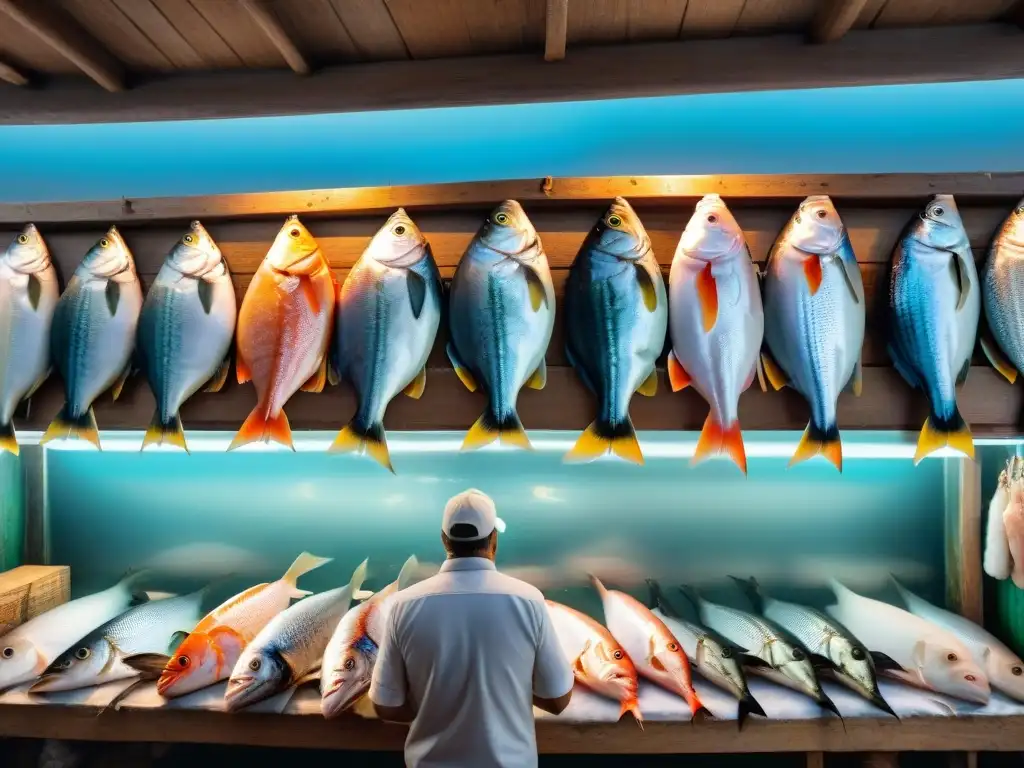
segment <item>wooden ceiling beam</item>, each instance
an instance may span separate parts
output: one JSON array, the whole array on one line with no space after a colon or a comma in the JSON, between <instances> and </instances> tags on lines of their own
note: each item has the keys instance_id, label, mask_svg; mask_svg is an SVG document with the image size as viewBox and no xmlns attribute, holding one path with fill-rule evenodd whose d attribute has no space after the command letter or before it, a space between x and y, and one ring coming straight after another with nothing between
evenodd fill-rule
<instances>
[{"instance_id":1,"label":"wooden ceiling beam","mask_svg":"<svg viewBox=\"0 0 1024 768\"><path fill-rule=\"evenodd\" d=\"M0 80L14 85L23 86L28 84L28 79L20 72L12 66L0 60Z\"/></svg>"},{"instance_id":2,"label":"wooden ceiling beam","mask_svg":"<svg viewBox=\"0 0 1024 768\"><path fill-rule=\"evenodd\" d=\"M238 0L239 4L247 11L266 36L280 53L290 68L296 73L302 75L309 75L312 71L312 67L302 52L288 34L272 10L266 7L261 0Z\"/></svg>"},{"instance_id":3,"label":"wooden ceiling beam","mask_svg":"<svg viewBox=\"0 0 1024 768\"><path fill-rule=\"evenodd\" d=\"M853 26L868 0L827 0L820 4L811 26L810 35L811 41L817 43L826 43L835 41L847 34Z\"/></svg>"},{"instance_id":4,"label":"wooden ceiling beam","mask_svg":"<svg viewBox=\"0 0 1024 768\"><path fill-rule=\"evenodd\" d=\"M547 0L546 19L545 48L544 60L550 62L564 60L566 54L568 11L568 0Z\"/></svg>"},{"instance_id":5,"label":"wooden ceiling beam","mask_svg":"<svg viewBox=\"0 0 1024 768\"><path fill-rule=\"evenodd\" d=\"M125 73L122 64L71 17L50 4L35 2L30 4L21 0L0 0L0 11L43 40L107 91L116 92L125 88Z\"/></svg>"}]
</instances>

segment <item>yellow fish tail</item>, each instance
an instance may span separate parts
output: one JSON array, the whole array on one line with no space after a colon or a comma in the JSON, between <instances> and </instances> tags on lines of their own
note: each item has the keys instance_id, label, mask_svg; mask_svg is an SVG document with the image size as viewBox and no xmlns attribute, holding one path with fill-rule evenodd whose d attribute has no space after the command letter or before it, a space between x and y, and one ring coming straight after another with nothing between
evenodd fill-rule
<instances>
[{"instance_id":1,"label":"yellow fish tail","mask_svg":"<svg viewBox=\"0 0 1024 768\"><path fill-rule=\"evenodd\" d=\"M609 453L627 461L640 465L644 464L644 458L631 420L627 417L625 421L619 424L612 424L599 419L590 424L579 438L574 446L565 454L563 461L570 463L591 461Z\"/></svg>"},{"instance_id":2,"label":"yellow fish tail","mask_svg":"<svg viewBox=\"0 0 1024 768\"><path fill-rule=\"evenodd\" d=\"M921 430L914 458L915 465L927 456L947 446L962 453L973 460L975 455L973 439L969 425L963 419L958 410L954 409L953 417L947 419L943 419L935 414L929 416Z\"/></svg>"},{"instance_id":3,"label":"yellow fish tail","mask_svg":"<svg viewBox=\"0 0 1024 768\"><path fill-rule=\"evenodd\" d=\"M521 422L515 411L504 417L496 417L488 409L474 424L466 434L461 450L475 450L497 441L504 445L509 445L532 451L532 446Z\"/></svg>"},{"instance_id":4,"label":"yellow fish tail","mask_svg":"<svg viewBox=\"0 0 1024 768\"><path fill-rule=\"evenodd\" d=\"M180 448L189 454L179 414L174 414L171 418L165 421L158 410L154 415L150 425L145 434L142 447L143 451L148 445L172 445Z\"/></svg>"},{"instance_id":5,"label":"yellow fish tail","mask_svg":"<svg viewBox=\"0 0 1024 768\"><path fill-rule=\"evenodd\" d=\"M332 453L349 453L366 454L394 474L394 470L390 457L383 425L379 423L371 425L367 428L363 428L353 421L341 430L328 450Z\"/></svg>"},{"instance_id":6,"label":"yellow fish tail","mask_svg":"<svg viewBox=\"0 0 1024 768\"><path fill-rule=\"evenodd\" d=\"M12 423L9 422L5 423L0 423L0 453L7 452L16 456L19 455L19 448Z\"/></svg>"},{"instance_id":7,"label":"yellow fish tail","mask_svg":"<svg viewBox=\"0 0 1024 768\"><path fill-rule=\"evenodd\" d=\"M94 445L97 449L101 449L98 427L92 407L88 408L82 415L75 416L70 413L69 406L66 402L58 414L49 425L40 442L41 445L57 439L67 439L84 440Z\"/></svg>"}]
</instances>

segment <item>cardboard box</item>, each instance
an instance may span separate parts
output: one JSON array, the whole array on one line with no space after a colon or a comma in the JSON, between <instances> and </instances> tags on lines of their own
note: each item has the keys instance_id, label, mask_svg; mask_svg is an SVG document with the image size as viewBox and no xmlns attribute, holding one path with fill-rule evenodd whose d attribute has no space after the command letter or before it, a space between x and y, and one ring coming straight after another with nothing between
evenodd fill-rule
<instances>
[{"instance_id":1,"label":"cardboard box","mask_svg":"<svg viewBox=\"0 0 1024 768\"><path fill-rule=\"evenodd\" d=\"M0 574L0 634L65 602L70 599L70 566L44 566L28 565L14 568Z\"/></svg>"}]
</instances>

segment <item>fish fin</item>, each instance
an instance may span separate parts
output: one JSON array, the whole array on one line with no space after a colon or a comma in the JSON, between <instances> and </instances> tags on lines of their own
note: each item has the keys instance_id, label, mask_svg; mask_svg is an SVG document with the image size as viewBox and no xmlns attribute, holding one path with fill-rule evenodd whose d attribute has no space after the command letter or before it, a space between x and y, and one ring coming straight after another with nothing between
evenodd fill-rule
<instances>
[{"instance_id":1,"label":"fish fin","mask_svg":"<svg viewBox=\"0 0 1024 768\"><path fill-rule=\"evenodd\" d=\"M789 383L786 375L770 353L765 349L763 349L760 356L764 372L774 391L778 391Z\"/></svg>"},{"instance_id":2,"label":"fish fin","mask_svg":"<svg viewBox=\"0 0 1024 768\"><path fill-rule=\"evenodd\" d=\"M842 450L840 434L837 427L833 425L823 429L817 427L812 420L805 429L795 452L789 464L790 467L819 455L823 456L842 473Z\"/></svg>"},{"instance_id":3,"label":"fish fin","mask_svg":"<svg viewBox=\"0 0 1024 768\"><path fill-rule=\"evenodd\" d=\"M518 416L514 411L505 417L496 417L488 410L476 421L466 434L461 450L475 450L485 446L497 440L502 444L515 446L532 451L532 446Z\"/></svg>"},{"instance_id":4,"label":"fish fin","mask_svg":"<svg viewBox=\"0 0 1024 768\"><path fill-rule=\"evenodd\" d=\"M353 600L362 601L366 600L373 596L376 593L372 590L358 589L353 591Z\"/></svg>"},{"instance_id":5,"label":"fish fin","mask_svg":"<svg viewBox=\"0 0 1024 768\"><path fill-rule=\"evenodd\" d=\"M527 380L524 384L528 387L535 390L543 390L547 382L547 373L546 362L543 358L539 365L532 375Z\"/></svg>"},{"instance_id":6,"label":"fish fin","mask_svg":"<svg viewBox=\"0 0 1024 768\"><path fill-rule=\"evenodd\" d=\"M698 592L694 587L687 585L679 585L677 588L680 593L690 602L697 612L699 617L701 613L700 609L702 600Z\"/></svg>"},{"instance_id":7,"label":"fish fin","mask_svg":"<svg viewBox=\"0 0 1024 768\"><path fill-rule=\"evenodd\" d=\"M413 399L417 400L421 398L425 390L426 378L426 366L424 366L416 375L410 383L403 390L404 394Z\"/></svg>"},{"instance_id":8,"label":"fish fin","mask_svg":"<svg viewBox=\"0 0 1024 768\"><path fill-rule=\"evenodd\" d=\"M295 589L299 577L332 561L332 558L319 557L304 551L293 562L280 579Z\"/></svg>"},{"instance_id":9,"label":"fish fin","mask_svg":"<svg viewBox=\"0 0 1024 768\"><path fill-rule=\"evenodd\" d=\"M658 376L657 369L653 368L647 377L636 390L637 393L647 397L652 397L656 395L658 387Z\"/></svg>"},{"instance_id":10,"label":"fish fin","mask_svg":"<svg viewBox=\"0 0 1024 768\"><path fill-rule=\"evenodd\" d=\"M758 614L763 614L764 610L764 600L758 582L753 576L746 579L729 575L729 577L741 590L753 609Z\"/></svg>"},{"instance_id":11,"label":"fish fin","mask_svg":"<svg viewBox=\"0 0 1024 768\"><path fill-rule=\"evenodd\" d=\"M84 440L94 445L97 449L102 450L94 413L91 407L84 413L76 418L71 416L68 412L67 402L48 427L40 442L40 446L56 439L75 439Z\"/></svg>"},{"instance_id":12,"label":"fish fin","mask_svg":"<svg viewBox=\"0 0 1024 768\"><path fill-rule=\"evenodd\" d=\"M229 352L218 367L216 371L207 384L203 391L209 393L216 393L221 391L225 386L230 371L231 363L231 357Z\"/></svg>"},{"instance_id":13,"label":"fish fin","mask_svg":"<svg viewBox=\"0 0 1024 768\"><path fill-rule=\"evenodd\" d=\"M635 699L627 700L621 702L619 718L621 719L627 712L632 714L642 731L643 729L643 718L639 706L639 702L636 698Z\"/></svg>"},{"instance_id":14,"label":"fish fin","mask_svg":"<svg viewBox=\"0 0 1024 768\"><path fill-rule=\"evenodd\" d=\"M197 287L197 293L205 314L210 315L212 308L214 293L214 284L204 279L199 279Z\"/></svg>"},{"instance_id":15,"label":"fish fin","mask_svg":"<svg viewBox=\"0 0 1024 768\"><path fill-rule=\"evenodd\" d=\"M962 453L972 460L975 455L972 435L969 427L954 405L954 414L948 421L944 421L933 415L928 417L921 430L914 458L915 465L932 453L947 446Z\"/></svg>"},{"instance_id":16,"label":"fish fin","mask_svg":"<svg viewBox=\"0 0 1024 768\"><path fill-rule=\"evenodd\" d=\"M341 368L338 356L337 345L331 343L327 356L328 363L327 366L327 377L328 383L332 386L336 386L340 383L342 378L341 373ZM340 316L340 312L335 312L336 318Z\"/></svg>"},{"instance_id":17,"label":"fish fin","mask_svg":"<svg viewBox=\"0 0 1024 768\"><path fill-rule=\"evenodd\" d=\"M748 691L738 700L737 713L738 729L742 730L743 725L747 718L751 714L756 714L762 717L768 717L763 708L752 695Z\"/></svg>"},{"instance_id":18,"label":"fish fin","mask_svg":"<svg viewBox=\"0 0 1024 768\"><path fill-rule=\"evenodd\" d=\"M406 281L411 309L415 319L419 319L424 305L426 294L426 283L423 277L413 270L410 269L405 271L406 277Z\"/></svg>"},{"instance_id":19,"label":"fish fin","mask_svg":"<svg viewBox=\"0 0 1024 768\"><path fill-rule=\"evenodd\" d=\"M124 386L132 370L132 364L129 362L111 387L112 400L117 401L121 394Z\"/></svg>"},{"instance_id":20,"label":"fish fin","mask_svg":"<svg viewBox=\"0 0 1024 768\"><path fill-rule=\"evenodd\" d=\"M596 420L590 424L578 439L574 446L562 457L566 463L588 462L610 453L634 464L644 464L643 456L631 421L628 416L625 421L615 425Z\"/></svg>"},{"instance_id":21,"label":"fish fin","mask_svg":"<svg viewBox=\"0 0 1024 768\"><path fill-rule=\"evenodd\" d=\"M473 375L465 365L463 365L458 356L453 344L450 341L446 346L446 352L459 379L470 392L474 392L479 388Z\"/></svg>"},{"instance_id":22,"label":"fish fin","mask_svg":"<svg viewBox=\"0 0 1024 768\"><path fill-rule=\"evenodd\" d=\"M588 573L587 576L593 587L603 599L608 594L608 590L598 578L593 573Z\"/></svg>"},{"instance_id":23,"label":"fish fin","mask_svg":"<svg viewBox=\"0 0 1024 768\"><path fill-rule=\"evenodd\" d=\"M691 715L691 723L700 723L717 720L716 716L699 701L695 694L691 703L690 701Z\"/></svg>"},{"instance_id":24,"label":"fish fin","mask_svg":"<svg viewBox=\"0 0 1024 768\"><path fill-rule=\"evenodd\" d=\"M189 453L187 446L180 417L177 413L167 421L162 421L159 410L157 410L145 434L141 450L150 445L174 445Z\"/></svg>"},{"instance_id":25,"label":"fish fin","mask_svg":"<svg viewBox=\"0 0 1024 768\"><path fill-rule=\"evenodd\" d=\"M923 640L919 640L913 645L911 652L911 658L918 670L922 669L925 663L927 648L927 642ZM907 671L913 673L912 669Z\"/></svg>"},{"instance_id":26,"label":"fish fin","mask_svg":"<svg viewBox=\"0 0 1024 768\"><path fill-rule=\"evenodd\" d=\"M667 359L667 366L670 383L671 388L673 392L677 392L689 386L692 380L690 376L683 367L676 356L674 350L670 350Z\"/></svg>"},{"instance_id":27,"label":"fish fin","mask_svg":"<svg viewBox=\"0 0 1024 768\"><path fill-rule=\"evenodd\" d=\"M634 261L635 272L638 282L644 306L650 312L656 312L658 301L657 293L653 279L650 273L644 265L639 261Z\"/></svg>"},{"instance_id":28,"label":"fish fin","mask_svg":"<svg viewBox=\"0 0 1024 768\"><path fill-rule=\"evenodd\" d=\"M115 316L118 308L120 296L120 284L114 280L108 279L105 289L105 299L111 317Z\"/></svg>"},{"instance_id":29,"label":"fish fin","mask_svg":"<svg viewBox=\"0 0 1024 768\"><path fill-rule=\"evenodd\" d=\"M755 371L759 386L762 392L768 392L768 383L766 378L762 355L758 355L755 360Z\"/></svg>"},{"instance_id":30,"label":"fish fin","mask_svg":"<svg viewBox=\"0 0 1024 768\"><path fill-rule=\"evenodd\" d=\"M128 656L123 659L124 663L134 670L140 673L141 679L146 680L154 680L159 678L171 657L167 655L156 653L141 653Z\"/></svg>"},{"instance_id":31,"label":"fish fin","mask_svg":"<svg viewBox=\"0 0 1024 768\"><path fill-rule=\"evenodd\" d=\"M657 608L668 617L673 618L679 618L679 613L669 602L665 596L659 582L656 580L648 578L646 582L649 588L648 598L646 604L649 609Z\"/></svg>"},{"instance_id":32,"label":"fish fin","mask_svg":"<svg viewBox=\"0 0 1024 768\"><path fill-rule=\"evenodd\" d=\"M397 587L399 591L411 585L415 580L420 565L418 560L415 555L411 555L404 563L396 579Z\"/></svg>"},{"instance_id":33,"label":"fish fin","mask_svg":"<svg viewBox=\"0 0 1024 768\"><path fill-rule=\"evenodd\" d=\"M805 279L807 283L809 293L812 297L819 291L822 280L822 270L821 257L817 255L812 255L803 260L802 265Z\"/></svg>"},{"instance_id":34,"label":"fish fin","mask_svg":"<svg viewBox=\"0 0 1024 768\"><path fill-rule=\"evenodd\" d=\"M305 301L314 315L319 315L321 309L320 304L320 299L317 293L317 289L310 276L302 274L299 278L299 289L302 293Z\"/></svg>"},{"instance_id":35,"label":"fish fin","mask_svg":"<svg viewBox=\"0 0 1024 768\"><path fill-rule=\"evenodd\" d=\"M42 290L42 282L36 274L32 273L28 277L28 283L27 288L29 301L31 306L34 311L38 309Z\"/></svg>"},{"instance_id":36,"label":"fish fin","mask_svg":"<svg viewBox=\"0 0 1024 768\"><path fill-rule=\"evenodd\" d=\"M739 653L738 658L739 662L744 666L763 669L772 667L769 663L760 657L747 653Z\"/></svg>"},{"instance_id":37,"label":"fish fin","mask_svg":"<svg viewBox=\"0 0 1024 768\"><path fill-rule=\"evenodd\" d=\"M859 271L859 266L856 261L850 262L840 257L837 261L842 271L845 283L855 304L861 304L861 299L855 287L851 271L855 269Z\"/></svg>"},{"instance_id":38,"label":"fish fin","mask_svg":"<svg viewBox=\"0 0 1024 768\"><path fill-rule=\"evenodd\" d=\"M836 665L828 658L820 654L808 652L808 657L814 667L817 671L833 671L837 669Z\"/></svg>"},{"instance_id":39,"label":"fish fin","mask_svg":"<svg viewBox=\"0 0 1024 768\"><path fill-rule=\"evenodd\" d=\"M14 428L12 423L9 422L5 423L0 423L0 453L5 452L18 456L19 454L19 447L16 438Z\"/></svg>"},{"instance_id":40,"label":"fish fin","mask_svg":"<svg viewBox=\"0 0 1024 768\"><path fill-rule=\"evenodd\" d=\"M702 429L695 452L691 460L691 465L696 465L710 458L717 456L728 456L745 475L747 472L747 463L742 435L738 419L728 426L724 427L714 419L713 413L709 413Z\"/></svg>"},{"instance_id":41,"label":"fish fin","mask_svg":"<svg viewBox=\"0 0 1024 768\"><path fill-rule=\"evenodd\" d=\"M718 293L716 281L712 271L712 265L709 261L698 274L695 280L695 286L701 313L703 331L707 334L713 329L717 321L719 308Z\"/></svg>"},{"instance_id":42,"label":"fish fin","mask_svg":"<svg viewBox=\"0 0 1024 768\"><path fill-rule=\"evenodd\" d=\"M168 654L173 655L177 648L186 640L190 633L189 631L179 630L172 633L168 643Z\"/></svg>"},{"instance_id":43,"label":"fish fin","mask_svg":"<svg viewBox=\"0 0 1024 768\"><path fill-rule=\"evenodd\" d=\"M902 666L886 654L878 651L870 651L870 655L877 670L884 671L906 671Z\"/></svg>"},{"instance_id":44,"label":"fish fin","mask_svg":"<svg viewBox=\"0 0 1024 768\"><path fill-rule=\"evenodd\" d=\"M844 390L852 394L856 397L861 397L863 386L863 369L862 358L858 358L851 376Z\"/></svg>"},{"instance_id":45,"label":"fish fin","mask_svg":"<svg viewBox=\"0 0 1024 768\"><path fill-rule=\"evenodd\" d=\"M320 393L324 390L327 378L327 356L325 353L321 359L316 371L303 385L300 389L305 392Z\"/></svg>"},{"instance_id":46,"label":"fish fin","mask_svg":"<svg viewBox=\"0 0 1024 768\"><path fill-rule=\"evenodd\" d=\"M544 283L538 272L531 267L521 264L520 265L527 283L531 307L534 312L539 312L541 308L547 304L548 300Z\"/></svg>"},{"instance_id":47,"label":"fish fin","mask_svg":"<svg viewBox=\"0 0 1024 768\"><path fill-rule=\"evenodd\" d=\"M352 421L339 432L328 451L332 453L345 453L366 454L394 474L394 470L390 457L383 425L379 423L363 428Z\"/></svg>"},{"instance_id":48,"label":"fish fin","mask_svg":"<svg viewBox=\"0 0 1024 768\"><path fill-rule=\"evenodd\" d=\"M360 591L363 583L367 576L368 560L364 559L354 570L349 581L349 585L352 589L353 597Z\"/></svg>"},{"instance_id":49,"label":"fish fin","mask_svg":"<svg viewBox=\"0 0 1024 768\"><path fill-rule=\"evenodd\" d=\"M958 312L963 309L969 296L971 288L971 281L969 275L969 269L964 255L960 253L956 253L953 258L953 267L959 292L959 296L956 308Z\"/></svg>"},{"instance_id":50,"label":"fish fin","mask_svg":"<svg viewBox=\"0 0 1024 768\"><path fill-rule=\"evenodd\" d=\"M290 426L283 408L277 416L268 418L263 410L258 405L250 414L228 447L229 451L254 442L276 442L294 451Z\"/></svg>"},{"instance_id":51,"label":"fish fin","mask_svg":"<svg viewBox=\"0 0 1024 768\"><path fill-rule=\"evenodd\" d=\"M980 339L980 346L987 359L994 369L1000 373L1011 384L1015 383L1018 375L1018 372L1002 352L994 341L994 339L989 338L987 334L983 334Z\"/></svg>"},{"instance_id":52,"label":"fish fin","mask_svg":"<svg viewBox=\"0 0 1024 768\"><path fill-rule=\"evenodd\" d=\"M21 404L28 406L30 400L36 393L42 385L49 377L52 371L52 368L48 368L22 397ZM28 411L26 406L25 414L27 419Z\"/></svg>"},{"instance_id":53,"label":"fish fin","mask_svg":"<svg viewBox=\"0 0 1024 768\"><path fill-rule=\"evenodd\" d=\"M243 384L252 380L252 374L248 366L243 359L239 351L236 351L236 376L238 384Z\"/></svg>"}]
</instances>

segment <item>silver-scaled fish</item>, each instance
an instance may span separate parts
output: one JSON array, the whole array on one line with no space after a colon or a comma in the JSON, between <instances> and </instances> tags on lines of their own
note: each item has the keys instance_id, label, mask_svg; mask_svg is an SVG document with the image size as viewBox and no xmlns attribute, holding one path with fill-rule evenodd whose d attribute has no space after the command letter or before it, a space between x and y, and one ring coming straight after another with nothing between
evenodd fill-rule
<instances>
[{"instance_id":1,"label":"silver-scaled fish","mask_svg":"<svg viewBox=\"0 0 1024 768\"><path fill-rule=\"evenodd\" d=\"M171 444L188 451L179 413L183 403L203 386L210 392L218 392L225 383L230 365L230 348L234 332L237 307L231 275L219 248L199 221L194 221L168 254L146 297L139 320L137 360L156 398L156 411L143 442L143 449L150 444Z\"/></svg>"},{"instance_id":2,"label":"silver-scaled fish","mask_svg":"<svg viewBox=\"0 0 1024 768\"><path fill-rule=\"evenodd\" d=\"M740 579L732 577L744 592L756 611L791 634L808 650L819 673L827 673L886 713L898 717L882 696L878 687L874 656L852 634L836 620L817 610L793 603L777 600L763 593L755 579ZM894 666L885 656L879 658Z\"/></svg>"},{"instance_id":3,"label":"silver-scaled fish","mask_svg":"<svg viewBox=\"0 0 1024 768\"><path fill-rule=\"evenodd\" d=\"M53 363L64 381L65 403L42 437L42 443L61 438L83 439L100 448L100 440L92 403L109 388L116 400L132 366L132 356L143 296L132 255L117 228L112 226L89 251L75 272L60 298L55 311L51 333L51 352Z\"/></svg>"},{"instance_id":4,"label":"silver-scaled fish","mask_svg":"<svg viewBox=\"0 0 1024 768\"><path fill-rule=\"evenodd\" d=\"M947 445L973 459L974 447L970 429L957 408L956 387L966 380L976 339L981 303L978 275L968 238L952 195L936 195L909 225L895 248L892 258L889 311L890 315L889 353L896 368L909 385L926 392L931 410L920 434L914 459L915 463Z\"/></svg>"},{"instance_id":5,"label":"silver-scaled fish","mask_svg":"<svg viewBox=\"0 0 1024 768\"><path fill-rule=\"evenodd\" d=\"M509 199L494 209L473 239L458 266L451 286L449 307L451 340L446 351L460 379L471 392L481 388L488 399L487 409L466 434L462 449L476 449L495 441L527 449L531 448L516 409L518 395L523 385L542 390L546 383L545 355L553 329L555 314L555 295L547 259L538 234L518 202Z\"/></svg>"},{"instance_id":6,"label":"silver-scaled fish","mask_svg":"<svg viewBox=\"0 0 1024 768\"><path fill-rule=\"evenodd\" d=\"M739 395L751 385L758 368L764 330L764 315L757 275L742 231L729 209L717 194L708 194L699 202L680 239L673 260L669 280L671 349L668 361L668 370L673 392L692 385L708 403L710 408L691 463L695 464L712 456L727 455L746 474L746 456L738 416Z\"/></svg>"},{"instance_id":7,"label":"silver-scaled fish","mask_svg":"<svg viewBox=\"0 0 1024 768\"><path fill-rule=\"evenodd\" d=\"M861 274L845 227L828 195L808 196L799 206L769 252L764 285L765 337L769 353L764 356L765 373L776 391L788 383L810 404L811 417L789 466L820 454L842 471L842 447L837 422L837 401L844 388L859 396L862 384L861 356L865 326L865 300Z\"/></svg>"},{"instance_id":8,"label":"silver-scaled fish","mask_svg":"<svg viewBox=\"0 0 1024 768\"><path fill-rule=\"evenodd\" d=\"M697 608L701 622L737 645L750 655L745 659L749 671L809 696L822 707L841 717L839 710L823 690L807 651L798 641L776 625L760 616L702 599L695 590L683 586L682 591Z\"/></svg>"},{"instance_id":9,"label":"silver-scaled fish","mask_svg":"<svg viewBox=\"0 0 1024 768\"><path fill-rule=\"evenodd\" d=\"M981 346L992 365L1011 383L1015 382L1020 371L1024 370L1024 200L1022 200L1005 220L990 247L983 272L982 295L986 320L995 342L982 335Z\"/></svg>"},{"instance_id":10,"label":"silver-scaled fish","mask_svg":"<svg viewBox=\"0 0 1024 768\"><path fill-rule=\"evenodd\" d=\"M17 455L19 451L12 422L15 410L21 402L28 399L49 375L51 368L49 341L53 316L59 297L58 279L46 245L35 226L28 223L0 256L0 452L6 451Z\"/></svg>"},{"instance_id":11,"label":"silver-scaled fish","mask_svg":"<svg viewBox=\"0 0 1024 768\"><path fill-rule=\"evenodd\" d=\"M135 654L156 653L171 654L202 617L201 604L208 588L204 588L193 593L150 601L129 610L100 626L72 645L50 665L40 679L30 689L31 693L64 691L97 685L136 676L138 671L124 663L124 659Z\"/></svg>"},{"instance_id":12,"label":"silver-scaled fish","mask_svg":"<svg viewBox=\"0 0 1024 768\"><path fill-rule=\"evenodd\" d=\"M225 695L225 706L230 711L235 711L311 679L318 673L327 644L353 599L368 596L360 590L366 574L366 560L355 569L349 584L299 601L275 616L251 641L237 661L230 677Z\"/></svg>"},{"instance_id":13,"label":"silver-scaled fish","mask_svg":"<svg viewBox=\"0 0 1024 768\"><path fill-rule=\"evenodd\" d=\"M565 293L566 355L582 381L597 396L599 413L566 456L566 461L589 461L609 452L627 461L643 464L642 453L628 412L633 392L653 397L657 389L656 360L664 347L669 308L663 279L644 226L626 199L616 198L589 233L569 270Z\"/></svg>"},{"instance_id":14,"label":"silver-scaled fish","mask_svg":"<svg viewBox=\"0 0 1024 768\"><path fill-rule=\"evenodd\" d=\"M332 374L351 383L358 398L357 412L348 425L342 429L330 448L332 452L365 452L382 465L393 471L382 422L388 404L400 391L418 400L425 388L427 358L433 346L440 321L442 295L440 277L427 240L403 209L399 209L380 228L347 276L341 289L335 316L336 325L332 353Z\"/></svg>"}]
</instances>

